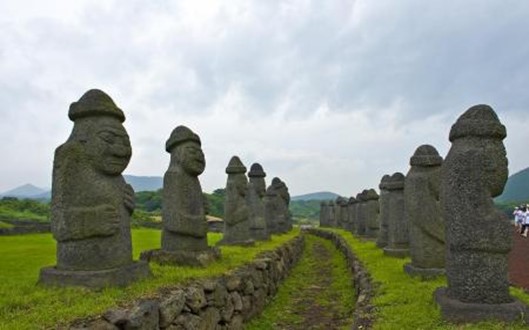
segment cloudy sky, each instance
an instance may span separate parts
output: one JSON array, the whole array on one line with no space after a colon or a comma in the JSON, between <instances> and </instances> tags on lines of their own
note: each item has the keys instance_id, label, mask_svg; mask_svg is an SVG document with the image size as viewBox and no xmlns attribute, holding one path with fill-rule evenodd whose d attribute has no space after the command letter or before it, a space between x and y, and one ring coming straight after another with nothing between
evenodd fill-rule
<instances>
[{"instance_id":1,"label":"cloudy sky","mask_svg":"<svg viewBox=\"0 0 529 330\"><path fill-rule=\"evenodd\" d=\"M127 116L125 125L131 138L133 155L126 174L162 176L170 159L163 146L172 129L178 125L187 125L201 136L207 162L206 171L201 177L203 188L207 193L226 184L224 170L231 156L237 154L247 166L259 161L270 178L277 176L285 181L293 195L325 190L348 196L377 185L383 174L407 171L409 158L418 146L426 143L434 145L444 157L449 150L448 131L459 115L472 105L486 103L493 107L508 130L506 144L511 174L529 166L529 4L526 0L365 0L217 1L3 0L0 4L0 149L1 156L0 192L29 182L41 187L50 187L54 148L66 141L73 125L67 116L68 106L89 89L98 88L108 93Z\"/></svg>"}]
</instances>

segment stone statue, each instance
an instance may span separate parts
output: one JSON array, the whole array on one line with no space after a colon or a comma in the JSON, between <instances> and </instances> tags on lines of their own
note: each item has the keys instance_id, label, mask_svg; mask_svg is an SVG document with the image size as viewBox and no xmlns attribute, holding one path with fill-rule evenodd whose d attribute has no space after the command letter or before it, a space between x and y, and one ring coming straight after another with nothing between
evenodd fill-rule
<instances>
[{"instance_id":1,"label":"stone statue","mask_svg":"<svg viewBox=\"0 0 529 330\"><path fill-rule=\"evenodd\" d=\"M391 177L387 174L383 176L379 185L380 192L379 199L379 210L378 221L380 226L380 230L378 235L376 244L379 248L383 248L387 246L388 238L388 231L389 207L389 192L387 189L387 184Z\"/></svg>"},{"instance_id":2,"label":"stone statue","mask_svg":"<svg viewBox=\"0 0 529 330\"><path fill-rule=\"evenodd\" d=\"M433 277L444 273L445 260L444 221L441 215L439 196L440 172L443 159L432 145L420 145L410 160L411 167L406 176L404 193L406 210L409 222L409 231L411 263L405 264L404 269L409 275L419 275L423 277Z\"/></svg>"},{"instance_id":3,"label":"stone statue","mask_svg":"<svg viewBox=\"0 0 529 330\"><path fill-rule=\"evenodd\" d=\"M374 189L369 189L366 194L365 208L366 226L366 230L365 235L367 238L371 238L376 239L379 233L380 226L378 221L379 207L379 196Z\"/></svg>"},{"instance_id":4,"label":"stone statue","mask_svg":"<svg viewBox=\"0 0 529 330\"><path fill-rule=\"evenodd\" d=\"M288 189L283 181L276 177L274 177L266 192L265 211L267 219L267 224L271 223L271 233L274 234L284 233L290 230L291 222L288 206L290 201L290 196L288 192Z\"/></svg>"},{"instance_id":5,"label":"stone statue","mask_svg":"<svg viewBox=\"0 0 529 330\"><path fill-rule=\"evenodd\" d=\"M68 114L74 125L71 135L65 143L56 149L53 168L51 212L51 224L53 236L57 242L57 266L41 269L39 282L46 285L65 286L83 286L91 288L100 288L110 286L124 286L151 273L146 262L133 262L130 227L130 218L134 208L134 192L131 186L126 183L122 175L130 160L132 151L128 135L122 123L125 119L124 114L107 94L99 90L89 90L78 101L71 104Z\"/></svg>"},{"instance_id":6,"label":"stone statue","mask_svg":"<svg viewBox=\"0 0 529 330\"><path fill-rule=\"evenodd\" d=\"M399 172L395 172L385 186L389 193L388 212L389 212L388 221L388 243L384 249L384 254L395 257L405 257L409 255L409 236L408 221L405 210L404 193L405 176Z\"/></svg>"},{"instance_id":7,"label":"stone statue","mask_svg":"<svg viewBox=\"0 0 529 330\"><path fill-rule=\"evenodd\" d=\"M277 179L279 180L278 187L281 204L281 209L284 214L284 223L280 223L280 229L282 233L286 233L292 229L293 223L292 217L289 210L290 199L290 195L286 183L278 178Z\"/></svg>"},{"instance_id":8,"label":"stone statue","mask_svg":"<svg viewBox=\"0 0 529 330\"><path fill-rule=\"evenodd\" d=\"M337 223L337 228L343 228L344 226L344 218L343 213L344 209L342 206L346 200L342 197L340 196L335 199L335 215Z\"/></svg>"},{"instance_id":9,"label":"stone statue","mask_svg":"<svg viewBox=\"0 0 529 330\"><path fill-rule=\"evenodd\" d=\"M162 264L199 266L205 266L220 257L220 250L208 247L207 236L208 229L204 209L204 198L198 177L205 170L205 158L202 150L199 136L184 126L178 126L172 132L166 143L166 151L171 155L169 167L164 176L162 199L162 222L163 226L161 244L161 249L145 251L140 255L142 260L152 261Z\"/></svg>"},{"instance_id":10,"label":"stone statue","mask_svg":"<svg viewBox=\"0 0 529 330\"><path fill-rule=\"evenodd\" d=\"M224 206L224 238L217 244L232 245L253 245L254 241L250 236L249 208L247 204L248 182L246 175L246 168L237 156L233 156L230 161L226 170L228 177L226 187L226 194Z\"/></svg>"},{"instance_id":11,"label":"stone statue","mask_svg":"<svg viewBox=\"0 0 529 330\"><path fill-rule=\"evenodd\" d=\"M494 207L493 198L501 194L508 177L508 161L502 140L506 137L506 130L491 107L483 104L472 107L459 117L451 129L449 137L452 145L441 169L441 207L445 221L447 250L446 269L448 287L436 289L435 297L444 318L451 321L464 322L492 319L507 321L518 319L527 314L527 307L509 295L509 289L507 256L512 246L513 229L508 219Z\"/></svg>"},{"instance_id":12,"label":"stone statue","mask_svg":"<svg viewBox=\"0 0 529 330\"><path fill-rule=\"evenodd\" d=\"M335 215L335 206L334 201L330 200L329 202L328 200L328 212L329 226L333 228L335 228L337 227L337 223Z\"/></svg>"},{"instance_id":13,"label":"stone statue","mask_svg":"<svg viewBox=\"0 0 529 330\"><path fill-rule=\"evenodd\" d=\"M323 201L320 204L320 227L329 227L328 221L328 217L327 202Z\"/></svg>"},{"instance_id":14,"label":"stone statue","mask_svg":"<svg viewBox=\"0 0 529 330\"><path fill-rule=\"evenodd\" d=\"M355 234L362 237L365 236L366 232L367 217L366 208L367 196L368 190L363 190L361 193L357 194L356 199L358 201L357 206L356 213L357 225Z\"/></svg>"},{"instance_id":15,"label":"stone statue","mask_svg":"<svg viewBox=\"0 0 529 330\"><path fill-rule=\"evenodd\" d=\"M353 232L355 227L356 219L356 209L357 201L355 197L350 197L348 203L347 210L349 219L348 221L348 225L346 229L350 232Z\"/></svg>"},{"instance_id":16,"label":"stone statue","mask_svg":"<svg viewBox=\"0 0 529 330\"><path fill-rule=\"evenodd\" d=\"M256 240L266 240L270 239L270 235L268 232L265 217L264 197L266 192L266 185L265 180L266 174L260 164L253 163L248 174L249 179L248 188L248 203L250 215L250 237Z\"/></svg>"}]
</instances>

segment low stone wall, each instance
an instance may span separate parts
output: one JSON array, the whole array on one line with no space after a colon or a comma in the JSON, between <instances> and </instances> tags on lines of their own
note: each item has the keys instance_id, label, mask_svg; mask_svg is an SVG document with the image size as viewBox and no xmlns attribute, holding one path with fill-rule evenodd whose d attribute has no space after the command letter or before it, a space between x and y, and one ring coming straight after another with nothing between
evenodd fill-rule
<instances>
[{"instance_id":1,"label":"low stone wall","mask_svg":"<svg viewBox=\"0 0 529 330\"><path fill-rule=\"evenodd\" d=\"M51 227L50 223L41 223L36 221L28 220L2 220L2 222L10 224L14 227L10 228L0 228L0 236L5 235L16 235L25 234L42 233L46 233L51 231Z\"/></svg>"},{"instance_id":2,"label":"low stone wall","mask_svg":"<svg viewBox=\"0 0 529 330\"><path fill-rule=\"evenodd\" d=\"M175 288L161 290L156 298L137 301L127 308L119 308L110 310L97 319L77 321L71 325L69 329L169 329L173 330L188 329L210 329L214 330L243 329L244 322L261 313L268 301L276 294L278 286L302 255L304 244L303 236L299 236L276 249L259 255L252 263L241 267L228 274L219 277L198 280Z\"/></svg>"},{"instance_id":3,"label":"low stone wall","mask_svg":"<svg viewBox=\"0 0 529 330\"><path fill-rule=\"evenodd\" d=\"M353 316L354 320L352 329L367 329L371 328L374 318L374 308L371 304L371 299L374 295L374 288L369 274L365 269L362 264L354 254L349 245L344 238L337 234L329 231L314 229L307 229L306 232L332 241L337 249L343 253L346 258L348 266L350 267L353 274L355 291L357 299Z\"/></svg>"}]
</instances>

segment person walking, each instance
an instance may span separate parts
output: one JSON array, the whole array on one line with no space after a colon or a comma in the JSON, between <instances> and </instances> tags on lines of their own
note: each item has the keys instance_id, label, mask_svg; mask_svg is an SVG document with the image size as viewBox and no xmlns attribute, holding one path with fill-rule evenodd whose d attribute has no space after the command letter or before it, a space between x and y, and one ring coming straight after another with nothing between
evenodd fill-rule
<instances>
[{"instance_id":1,"label":"person walking","mask_svg":"<svg viewBox=\"0 0 529 330\"><path fill-rule=\"evenodd\" d=\"M514 224L517 231L518 231L521 235L522 231L521 229L524 222L525 217L525 213L521 210L521 207L516 206L513 212L514 220Z\"/></svg>"},{"instance_id":2,"label":"person walking","mask_svg":"<svg viewBox=\"0 0 529 330\"><path fill-rule=\"evenodd\" d=\"M521 209L523 213L524 217L523 222L521 229L521 232L520 232L523 237L527 237L527 229L529 226L529 209L527 206L523 206Z\"/></svg>"}]
</instances>

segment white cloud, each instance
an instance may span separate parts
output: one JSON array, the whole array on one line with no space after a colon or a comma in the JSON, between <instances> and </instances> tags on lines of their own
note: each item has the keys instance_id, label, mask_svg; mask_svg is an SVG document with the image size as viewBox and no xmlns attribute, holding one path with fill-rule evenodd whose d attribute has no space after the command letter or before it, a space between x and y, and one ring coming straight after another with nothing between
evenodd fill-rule
<instances>
[{"instance_id":1,"label":"white cloud","mask_svg":"<svg viewBox=\"0 0 529 330\"><path fill-rule=\"evenodd\" d=\"M168 163L165 141L174 127L183 123L201 135L208 165L201 181L206 192L225 185L224 170L231 156L237 153L248 167L256 160L263 165L269 177L278 176L287 182L293 195L325 189L352 196L366 187L376 187L383 173L407 172L409 158L417 146L426 143L436 146L443 156L449 150L448 131L459 115L474 103L490 103L497 111L509 131L506 143L512 173L529 166L529 154L524 150L529 137L529 95L525 90L529 83L529 48L525 34L529 27L529 4L519 1L391 1L316 0L266 1L69 1L6 1L0 3L0 136L3 142L0 152L5 155L0 174L0 192L28 182L43 186L49 185L53 150L67 139L72 124L67 117L68 106L90 88L99 88L107 92L126 113L126 123L133 146L133 157L127 173L142 175L163 175Z\"/></svg>"}]
</instances>

